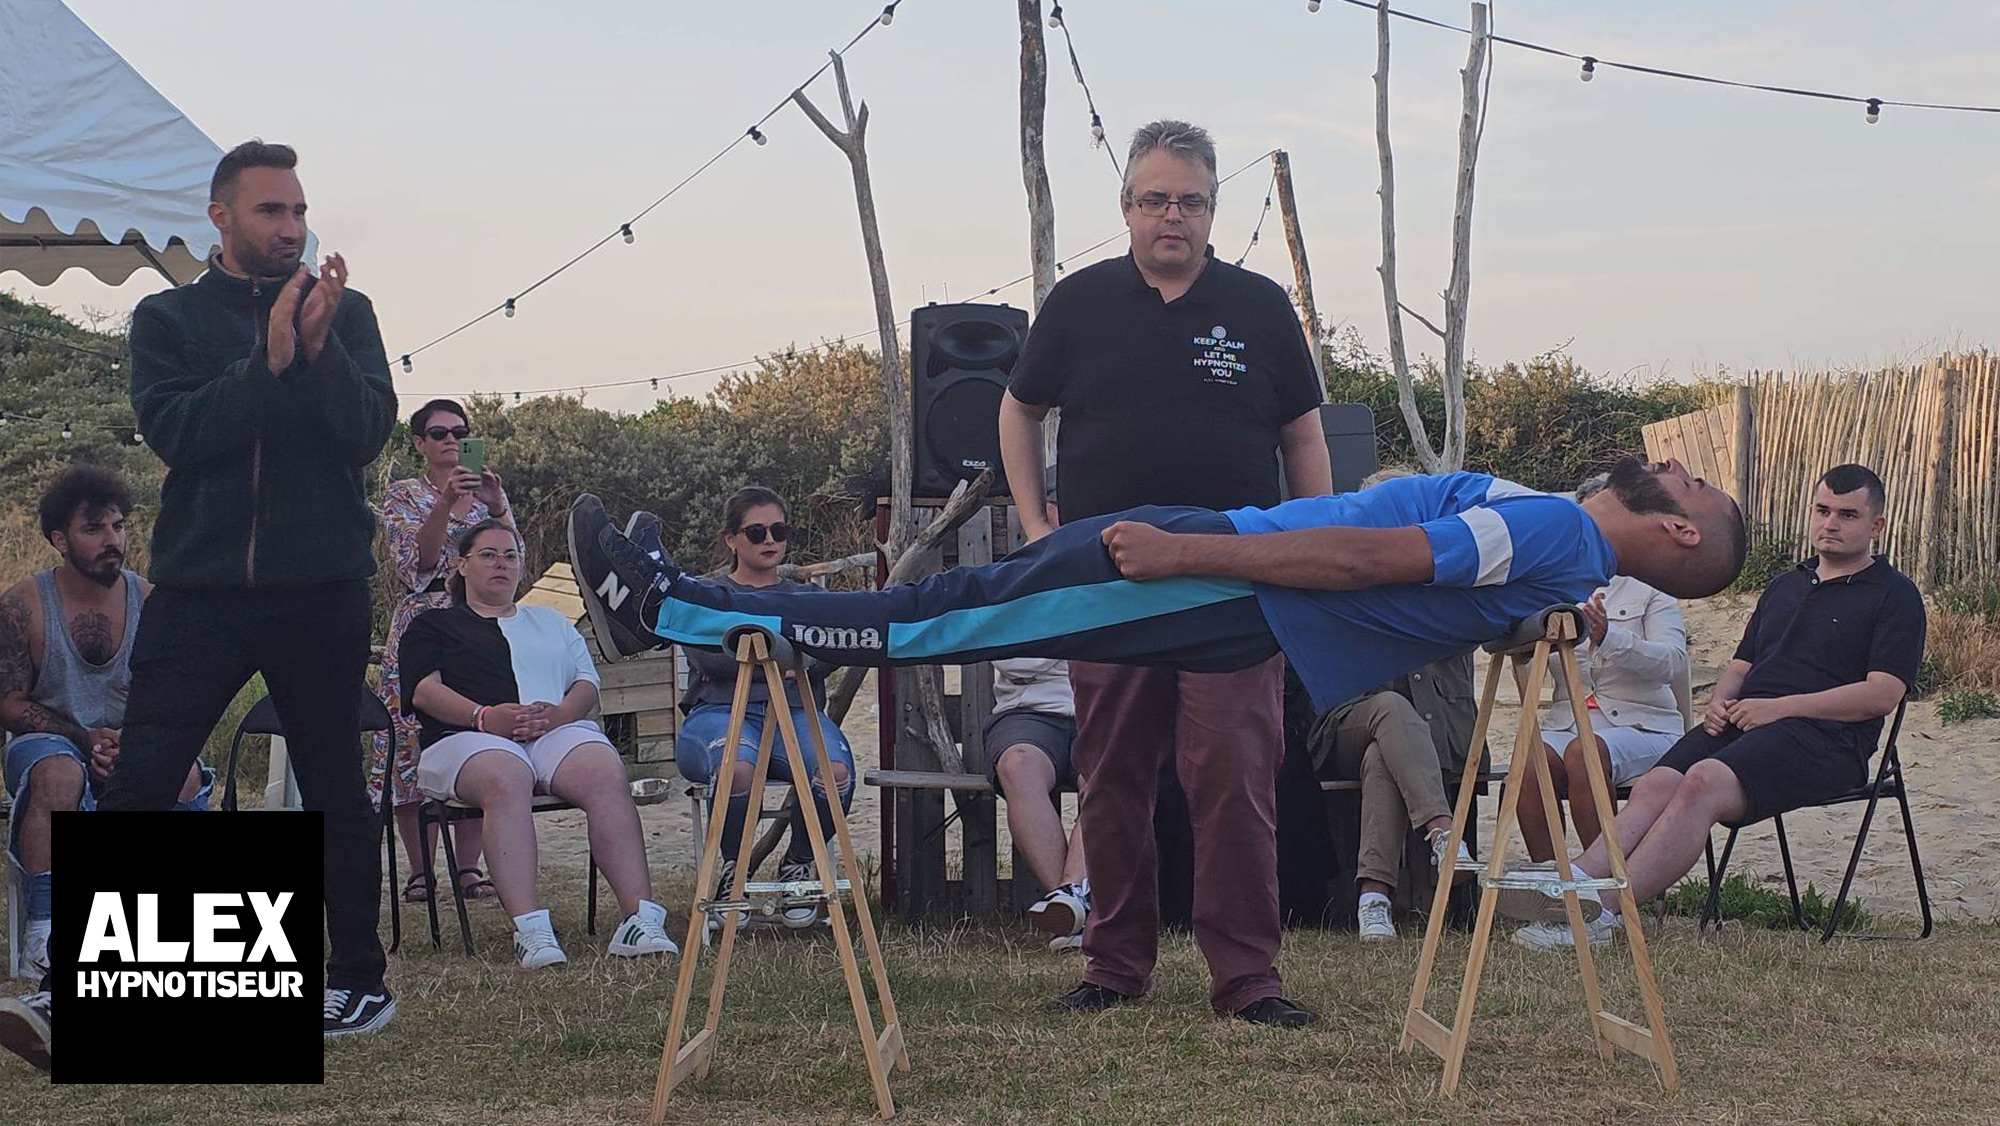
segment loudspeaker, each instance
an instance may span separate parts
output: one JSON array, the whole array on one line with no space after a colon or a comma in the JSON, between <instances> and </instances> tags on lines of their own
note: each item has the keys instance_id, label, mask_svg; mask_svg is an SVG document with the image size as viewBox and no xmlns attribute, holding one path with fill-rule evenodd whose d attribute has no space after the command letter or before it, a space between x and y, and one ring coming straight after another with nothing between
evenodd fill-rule
<instances>
[{"instance_id":1,"label":"loudspeaker","mask_svg":"<svg viewBox=\"0 0 2000 1126\"><path fill-rule=\"evenodd\" d=\"M1028 313L1005 305L932 303L914 310L911 318L913 419L914 423L913 496L946 498L961 480L969 480L988 467L995 473L992 495L1007 495L1008 490L1001 459L997 418L1004 392L1028 331Z\"/></svg>"},{"instance_id":2,"label":"loudspeaker","mask_svg":"<svg viewBox=\"0 0 2000 1126\"><path fill-rule=\"evenodd\" d=\"M1373 415L1369 405L1358 403L1323 403L1319 409L1331 463L1333 488L1336 494L1358 490L1362 480L1379 468Z\"/></svg>"}]
</instances>

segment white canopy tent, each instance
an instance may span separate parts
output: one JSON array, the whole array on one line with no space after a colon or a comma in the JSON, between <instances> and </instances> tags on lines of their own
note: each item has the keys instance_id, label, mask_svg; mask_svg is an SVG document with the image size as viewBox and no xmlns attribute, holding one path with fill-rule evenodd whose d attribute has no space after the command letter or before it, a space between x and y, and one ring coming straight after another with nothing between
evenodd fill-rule
<instances>
[{"instance_id":1,"label":"white canopy tent","mask_svg":"<svg viewBox=\"0 0 2000 1126\"><path fill-rule=\"evenodd\" d=\"M206 215L209 179L223 151L59 0L0 0L0 274L17 270L36 285L49 285L70 268L84 269L106 284L119 285L140 269L151 268L178 285L195 279L218 238Z\"/></svg>"}]
</instances>

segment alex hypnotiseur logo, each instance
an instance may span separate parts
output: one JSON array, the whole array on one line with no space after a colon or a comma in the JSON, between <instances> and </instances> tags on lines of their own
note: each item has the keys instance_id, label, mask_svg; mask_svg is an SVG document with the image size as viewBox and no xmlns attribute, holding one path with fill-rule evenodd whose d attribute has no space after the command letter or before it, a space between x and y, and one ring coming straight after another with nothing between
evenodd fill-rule
<instances>
[{"instance_id":1,"label":"alex hypnotiseur logo","mask_svg":"<svg viewBox=\"0 0 2000 1126\"><path fill-rule=\"evenodd\" d=\"M193 941L163 941L159 936L159 895L145 892L136 896L136 918L128 923L123 899L117 892L99 891L94 896L77 961L76 997L81 998L178 997L243 999L301 997L304 974L296 969L261 968L261 964L297 966L297 959L281 923L294 893L194 893L193 898ZM250 943L218 938L221 932L247 931L253 920L258 934ZM260 968L236 970L163 968L181 964L210 966L235 963ZM114 969L93 968L101 962L120 966ZM247 906L250 919L238 914ZM123 968L141 965L160 968Z\"/></svg>"}]
</instances>

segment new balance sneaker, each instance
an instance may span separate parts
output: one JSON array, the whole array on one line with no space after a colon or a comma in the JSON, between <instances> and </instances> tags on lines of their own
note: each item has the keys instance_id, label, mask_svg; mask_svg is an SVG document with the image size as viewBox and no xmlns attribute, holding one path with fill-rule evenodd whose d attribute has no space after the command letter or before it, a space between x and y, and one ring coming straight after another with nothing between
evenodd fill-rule
<instances>
[{"instance_id":1,"label":"new balance sneaker","mask_svg":"<svg viewBox=\"0 0 2000 1126\"><path fill-rule=\"evenodd\" d=\"M554 933L548 909L540 909L514 918L516 926L513 936L514 949L522 969L533 970L553 965L565 964L568 960Z\"/></svg>"},{"instance_id":2,"label":"new balance sneaker","mask_svg":"<svg viewBox=\"0 0 2000 1126\"><path fill-rule=\"evenodd\" d=\"M323 1037L330 1038L370 1033L378 1030L389 1022L396 1014L396 1002L385 985L370 990L326 989L324 995L323 1018Z\"/></svg>"},{"instance_id":3,"label":"new balance sneaker","mask_svg":"<svg viewBox=\"0 0 2000 1126\"><path fill-rule=\"evenodd\" d=\"M815 926L820 920L820 907L817 902L807 903L792 902L784 908L781 917L785 926L792 929L806 929ZM781 861L777 878L782 882L807 882L816 884L820 882L811 860L797 860L787 857Z\"/></svg>"},{"instance_id":4,"label":"new balance sneaker","mask_svg":"<svg viewBox=\"0 0 2000 1126\"><path fill-rule=\"evenodd\" d=\"M1453 872L1454 885L1470 879L1476 874L1476 862L1472 857L1465 842L1461 840L1458 845ZM1449 830L1439 829L1427 834L1434 870L1443 871L1446 848L1449 843Z\"/></svg>"},{"instance_id":5,"label":"new balance sneaker","mask_svg":"<svg viewBox=\"0 0 2000 1126\"><path fill-rule=\"evenodd\" d=\"M1537 922L1518 928L1510 940L1515 945L1537 950L1574 949L1574 937L1567 923ZM1619 915L1606 912L1586 924L1589 946L1596 947L1608 945L1616 932L1622 928L1622 921Z\"/></svg>"},{"instance_id":6,"label":"new balance sneaker","mask_svg":"<svg viewBox=\"0 0 2000 1126\"><path fill-rule=\"evenodd\" d=\"M1567 915L1556 869L1547 870L1548 881L1544 888L1510 888L1494 889L1498 897L1496 908L1502 916L1524 922L1567 923ZM1597 890L1585 888L1576 890L1585 923L1594 922L1603 912L1602 902Z\"/></svg>"},{"instance_id":7,"label":"new balance sneaker","mask_svg":"<svg viewBox=\"0 0 2000 1126\"><path fill-rule=\"evenodd\" d=\"M628 518L623 534L643 552L657 560L664 562L669 558L665 550L662 539L662 522L656 514L645 510L635 510Z\"/></svg>"},{"instance_id":8,"label":"new balance sneaker","mask_svg":"<svg viewBox=\"0 0 2000 1126\"><path fill-rule=\"evenodd\" d=\"M46 990L21 998L0 998L0 1045L22 1058L40 1071L49 1072L52 1062L51 993Z\"/></svg>"},{"instance_id":9,"label":"new balance sneaker","mask_svg":"<svg viewBox=\"0 0 2000 1126\"><path fill-rule=\"evenodd\" d=\"M573 572L601 651L608 657L630 657L668 644L650 629L643 613L644 607L664 594L681 572L670 559L652 557L613 527L599 498L587 493L579 495L570 508L567 523L567 538Z\"/></svg>"},{"instance_id":10,"label":"new balance sneaker","mask_svg":"<svg viewBox=\"0 0 2000 1126\"><path fill-rule=\"evenodd\" d=\"M48 948L52 924L52 920L28 920L23 951L24 955L23 976L39 980L49 972Z\"/></svg>"},{"instance_id":11,"label":"new balance sneaker","mask_svg":"<svg viewBox=\"0 0 2000 1126\"><path fill-rule=\"evenodd\" d=\"M1390 901L1382 898L1371 898L1361 901L1357 909L1360 940L1364 942L1393 941L1398 936L1393 923Z\"/></svg>"},{"instance_id":12,"label":"new balance sneaker","mask_svg":"<svg viewBox=\"0 0 2000 1126\"><path fill-rule=\"evenodd\" d=\"M1043 933L1055 936L1080 935L1086 925L1089 910L1087 897L1073 884L1065 884L1048 892L1028 908L1027 912L1030 923Z\"/></svg>"},{"instance_id":13,"label":"new balance sneaker","mask_svg":"<svg viewBox=\"0 0 2000 1126\"><path fill-rule=\"evenodd\" d=\"M665 908L649 900L641 900L637 911L620 925L608 947L609 954L621 956L637 956L655 954L679 954L679 949L664 929L668 916Z\"/></svg>"}]
</instances>

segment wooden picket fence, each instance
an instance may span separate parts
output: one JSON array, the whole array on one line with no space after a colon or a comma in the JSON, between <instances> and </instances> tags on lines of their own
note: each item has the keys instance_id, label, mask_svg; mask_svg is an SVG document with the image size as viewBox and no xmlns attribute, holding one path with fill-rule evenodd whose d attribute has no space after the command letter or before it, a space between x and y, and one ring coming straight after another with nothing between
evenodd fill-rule
<instances>
[{"instance_id":1,"label":"wooden picket fence","mask_svg":"<svg viewBox=\"0 0 2000 1126\"><path fill-rule=\"evenodd\" d=\"M1810 552L1807 517L1817 477L1834 465L1853 461L1873 468L1886 483L1888 524L1878 548L1929 590L1970 578L2000 574L2000 357L1981 351L1942 355L1918 365L1867 372L1753 372L1718 406L1645 426L1643 432L1649 459L1677 457L1695 473L1728 488L1743 504L1754 535L1790 545L1802 557Z\"/></svg>"}]
</instances>

